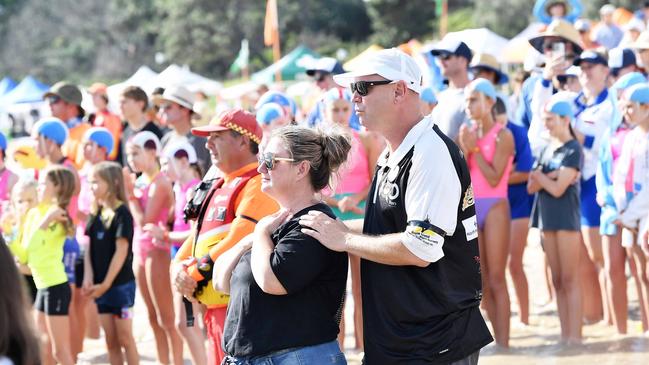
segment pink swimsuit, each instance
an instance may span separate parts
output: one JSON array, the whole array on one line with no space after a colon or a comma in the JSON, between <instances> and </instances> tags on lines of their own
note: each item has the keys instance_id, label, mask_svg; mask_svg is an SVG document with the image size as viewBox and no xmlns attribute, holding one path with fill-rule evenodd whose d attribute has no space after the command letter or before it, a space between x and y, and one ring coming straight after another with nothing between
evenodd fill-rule
<instances>
[{"instance_id":1,"label":"pink swimsuit","mask_svg":"<svg viewBox=\"0 0 649 365\"><path fill-rule=\"evenodd\" d=\"M8 204L10 200L10 193L8 186L8 181L10 176L10 172L6 167L0 174L0 217L2 216L2 212L4 204Z\"/></svg>"},{"instance_id":2,"label":"pink swimsuit","mask_svg":"<svg viewBox=\"0 0 649 365\"><path fill-rule=\"evenodd\" d=\"M501 199L506 199L508 192L508 180L512 166L513 160L513 156L510 157L500 180L496 186L492 187L482 173L476 160L476 153L469 155L468 163L475 200L476 212L479 229L483 229L487 214L492 206ZM504 127L502 124L495 123L488 133L476 142L484 159L491 164L494 159L496 151L496 141L498 134Z\"/></svg>"},{"instance_id":3,"label":"pink swimsuit","mask_svg":"<svg viewBox=\"0 0 649 365\"><path fill-rule=\"evenodd\" d=\"M144 265L145 260L152 249L160 249L168 251L170 250L170 246L158 246L154 245L152 236L148 233L144 231L140 225L136 223L134 228L133 249L134 255L141 259L140 264ZM162 176L159 172L150 183L146 181L146 177L142 175L136 180L134 190L134 195L138 200L141 208L144 213L149 199L148 195L151 184ZM158 213L152 224L159 225L166 225L169 217L169 207L163 207Z\"/></svg>"},{"instance_id":4,"label":"pink swimsuit","mask_svg":"<svg viewBox=\"0 0 649 365\"><path fill-rule=\"evenodd\" d=\"M173 189L174 190L175 202L174 216L173 231L186 231L190 230L191 226L189 222L185 222L184 217L184 208L187 202L187 192L201 182L199 179L193 179L183 186L178 183L175 183Z\"/></svg>"},{"instance_id":5,"label":"pink swimsuit","mask_svg":"<svg viewBox=\"0 0 649 365\"><path fill-rule=\"evenodd\" d=\"M370 177L367 153L358 132L352 130L352 143L347 162L340 168L340 181L336 189L336 194L354 194L359 192L366 188L370 183Z\"/></svg>"},{"instance_id":6,"label":"pink swimsuit","mask_svg":"<svg viewBox=\"0 0 649 365\"><path fill-rule=\"evenodd\" d=\"M80 191L78 197L78 211L85 213L86 215L90 213L91 208L94 197L88 182L88 175L91 169L87 168L79 172ZM85 233L85 228L86 222L79 222L77 225L76 234L76 238L78 242L82 247L87 248L89 244L89 237Z\"/></svg>"}]
</instances>

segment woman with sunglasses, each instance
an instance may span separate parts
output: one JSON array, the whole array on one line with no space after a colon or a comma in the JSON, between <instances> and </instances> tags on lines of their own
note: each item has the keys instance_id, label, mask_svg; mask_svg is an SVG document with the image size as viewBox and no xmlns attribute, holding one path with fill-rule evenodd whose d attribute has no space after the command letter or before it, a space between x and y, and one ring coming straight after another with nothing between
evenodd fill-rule
<instances>
[{"instance_id":1,"label":"woman with sunglasses","mask_svg":"<svg viewBox=\"0 0 649 365\"><path fill-rule=\"evenodd\" d=\"M331 190L325 189L323 199L332 209L337 217L343 220L360 219L364 218L365 202L370 186L371 180L378 157L386 145L381 135L371 132L359 132L351 128L348 122L351 115L353 106L351 92L338 88L332 88L324 96L326 122L333 126L339 127L351 136L351 150L348 160L341 170L336 181ZM363 346L362 303L360 284L360 257L350 254L351 282L354 308L353 312L354 326L355 350L361 350ZM343 347L345 334L343 316L339 338L339 344Z\"/></svg>"},{"instance_id":2,"label":"woman with sunglasses","mask_svg":"<svg viewBox=\"0 0 649 365\"><path fill-rule=\"evenodd\" d=\"M346 364L345 358L336 342L347 276L347 254L330 250L302 231L298 219L312 210L320 211L331 217L335 217L331 209L319 199L319 192L329 184L332 175L346 159L351 147L349 137L337 131L328 132L289 125L274 132L260 160L259 171L262 177L262 191L274 198L282 207L280 211L259 221L254 232L220 257L214 264L214 284L216 289L231 294L224 331L224 347L227 354L226 364L250 363L259 364L270 362L277 364Z\"/></svg>"}]
</instances>

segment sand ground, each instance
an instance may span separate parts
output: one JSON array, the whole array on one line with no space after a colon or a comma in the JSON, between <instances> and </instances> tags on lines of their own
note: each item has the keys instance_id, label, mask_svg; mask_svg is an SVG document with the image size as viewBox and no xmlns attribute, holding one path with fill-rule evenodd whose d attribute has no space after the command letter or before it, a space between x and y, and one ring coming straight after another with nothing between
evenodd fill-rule
<instances>
[{"instance_id":1,"label":"sand ground","mask_svg":"<svg viewBox=\"0 0 649 365\"><path fill-rule=\"evenodd\" d=\"M635 285L631 279L628 284L630 313L628 326L629 332L626 336L617 335L614 328L600 323L583 326L584 342L581 346L569 347L558 344L560 330L555 304L547 302L547 294L542 273L543 263L543 252L532 232L524 259L524 264L530 286L531 313L529 326L523 326L516 323L517 314L515 297L511 287L512 311L512 320L510 350L503 351L491 345L482 350L479 363L484 365L511 364L574 365L578 364L621 365L649 364L649 337L643 335L641 326ZM135 310L134 332L140 353L142 364L156 364L155 344L148 325L146 311L140 297L137 298ZM84 351L79 357L79 364L108 364L103 338L97 340L87 339L84 344ZM352 349L354 343L351 313L352 297L348 295L346 318L346 326L345 352L350 364L359 364L362 354ZM190 365L188 349L185 353L185 363Z\"/></svg>"}]
</instances>

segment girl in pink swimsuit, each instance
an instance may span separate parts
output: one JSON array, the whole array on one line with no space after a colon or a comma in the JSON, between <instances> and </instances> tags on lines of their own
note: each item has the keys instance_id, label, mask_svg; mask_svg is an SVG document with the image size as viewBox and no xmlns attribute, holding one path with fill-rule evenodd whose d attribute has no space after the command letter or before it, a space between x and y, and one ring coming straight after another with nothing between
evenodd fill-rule
<instances>
[{"instance_id":1,"label":"girl in pink swimsuit","mask_svg":"<svg viewBox=\"0 0 649 365\"><path fill-rule=\"evenodd\" d=\"M327 188L323 193L323 199L332 209L338 218L343 220L360 219L364 218L365 202L378 157L385 146L383 139L378 134L369 132L357 132L350 127L348 122L352 111L351 95L349 91L337 88L333 88L326 92L324 96L325 113L326 121L331 124L346 131L352 136L352 146L346 163L341 166L338 175L337 182L332 187L333 191ZM354 303L355 348L361 350L363 345L362 318L362 304L360 284L360 258L350 254L350 263L352 291ZM339 343L343 349L344 332L344 321L343 319L339 336Z\"/></svg>"},{"instance_id":2,"label":"girl in pink swimsuit","mask_svg":"<svg viewBox=\"0 0 649 365\"><path fill-rule=\"evenodd\" d=\"M200 183L201 173L194 147L187 141L169 143L164 150L161 160L162 170L169 180L173 181L174 202L174 217L172 231L168 229L167 225L157 225L149 223L143 229L154 237L154 242L159 242L170 245L172 259L181 245L190 235L192 223L184 219L184 208L195 186ZM174 290L173 295L174 306L176 313L176 325L181 335L187 344L194 364L207 364L207 357L203 334L201 328L197 325L190 327L186 326L186 315L182 296ZM193 307L194 313L200 313L200 306L196 303Z\"/></svg>"},{"instance_id":3,"label":"girl in pink swimsuit","mask_svg":"<svg viewBox=\"0 0 649 365\"><path fill-rule=\"evenodd\" d=\"M0 217L2 217L2 213L4 208L10 204L10 197L12 188L18 180L17 176L6 167L5 162L7 143L6 137L0 131Z\"/></svg>"},{"instance_id":4,"label":"girl in pink swimsuit","mask_svg":"<svg viewBox=\"0 0 649 365\"><path fill-rule=\"evenodd\" d=\"M492 84L485 79L479 78L470 83L465 89L466 111L470 119L474 122L473 126L463 125L460 130L459 143L467 159L472 182L479 233L478 237L481 256L481 269L483 281L483 303L494 329L496 342L499 346L508 347L510 324L510 303L505 276L509 246L510 216L507 198L508 190L508 179L513 162L514 146L513 136L507 128L493 119L492 108L496 101L496 92Z\"/></svg>"},{"instance_id":5,"label":"girl in pink swimsuit","mask_svg":"<svg viewBox=\"0 0 649 365\"><path fill-rule=\"evenodd\" d=\"M137 285L146 305L157 348L158 362L166 364L182 364L182 341L176 328L169 271L170 259L169 245L164 242L154 241L153 235L143 229L148 223L157 226L166 224L173 201L172 184L165 175L161 173L158 161L158 155L161 149L159 139L152 132L142 131L133 136L127 143L126 149L128 164L135 173L142 173L137 179L125 169L126 194L135 225L133 243L134 262L133 264ZM168 357L170 347L172 358Z\"/></svg>"}]
</instances>

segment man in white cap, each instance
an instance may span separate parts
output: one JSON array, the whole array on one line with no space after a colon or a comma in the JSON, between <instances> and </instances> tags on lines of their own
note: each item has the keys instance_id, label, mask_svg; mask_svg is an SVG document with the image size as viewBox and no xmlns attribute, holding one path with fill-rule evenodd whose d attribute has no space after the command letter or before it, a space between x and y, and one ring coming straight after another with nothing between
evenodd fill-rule
<instances>
[{"instance_id":1,"label":"man in white cap","mask_svg":"<svg viewBox=\"0 0 649 365\"><path fill-rule=\"evenodd\" d=\"M616 9L612 4L605 4L600 9L600 22L591 35L593 40L608 50L612 49L618 46L623 37L624 33L613 21L613 14Z\"/></svg>"},{"instance_id":2,"label":"man in white cap","mask_svg":"<svg viewBox=\"0 0 649 365\"><path fill-rule=\"evenodd\" d=\"M381 133L389 145L378 161L370 191L364 221L350 221L349 226L318 212L311 212L299 221L308 233L330 249L352 253L361 257L365 365L405 363L477 364L480 349L493 340L478 309L482 296L477 239L477 223L470 178L466 163L457 145L441 131L430 116L424 117L419 107L419 94L422 89L421 73L414 59L397 49L393 48L377 52L358 71L334 76L338 85L351 87L355 109L362 124L370 131Z\"/></svg>"},{"instance_id":3,"label":"man in white cap","mask_svg":"<svg viewBox=\"0 0 649 365\"><path fill-rule=\"evenodd\" d=\"M205 148L206 138L193 135L191 132L192 124L192 116L197 113L193 110L194 94L182 86L174 86L166 88L162 95L154 99L155 103L160 107L162 122L172 129L164 135L161 142L164 149L170 142L179 142L186 140L193 146L196 151L198 159L198 163L204 173L210 168L210 162L209 151Z\"/></svg>"}]
</instances>

